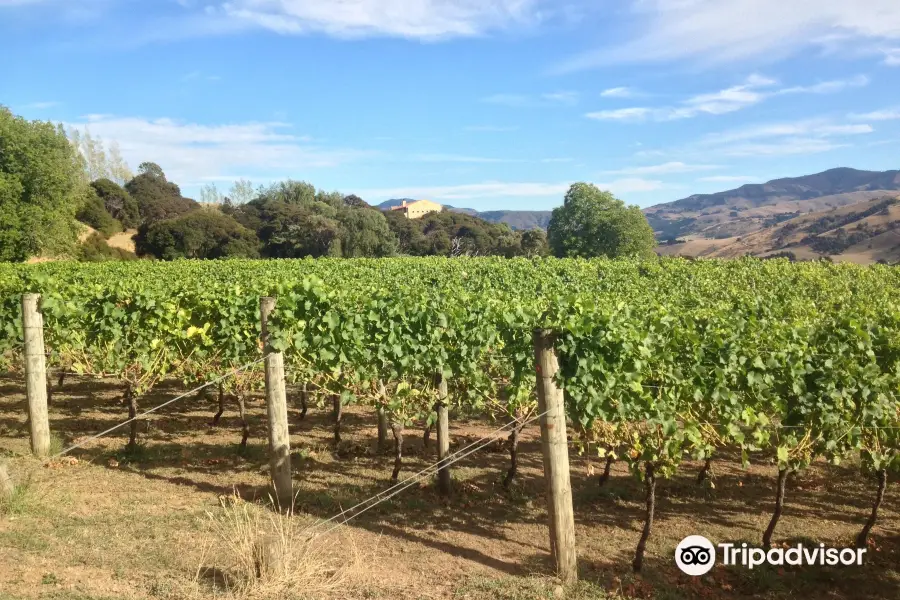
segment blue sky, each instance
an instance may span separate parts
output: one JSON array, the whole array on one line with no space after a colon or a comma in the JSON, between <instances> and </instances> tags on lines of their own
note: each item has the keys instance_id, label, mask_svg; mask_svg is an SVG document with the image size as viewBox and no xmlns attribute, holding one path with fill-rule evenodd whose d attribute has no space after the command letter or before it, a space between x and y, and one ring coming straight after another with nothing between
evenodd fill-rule
<instances>
[{"instance_id":1,"label":"blue sky","mask_svg":"<svg viewBox=\"0 0 900 600\"><path fill-rule=\"evenodd\" d=\"M880 170L900 167L900 0L384 0L0 0L0 103L29 118L60 121L119 144L132 169L143 160L157 161L188 196L210 181L224 191L238 177L260 184L288 177L307 180L321 188L357 194L372 203L393 197L416 197L480 209L548 209L560 204L566 187L574 181L591 181L640 206L841 166Z\"/></svg>"}]
</instances>

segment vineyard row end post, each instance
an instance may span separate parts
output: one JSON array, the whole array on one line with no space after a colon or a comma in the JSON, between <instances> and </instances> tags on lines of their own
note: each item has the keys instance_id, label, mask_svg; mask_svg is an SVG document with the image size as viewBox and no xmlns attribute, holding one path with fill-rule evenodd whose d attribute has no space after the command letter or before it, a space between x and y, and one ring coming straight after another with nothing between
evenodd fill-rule
<instances>
[{"instance_id":1,"label":"vineyard row end post","mask_svg":"<svg viewBox=\"0 0 900 600\"><path fill-rule=\"evenodd\" d=\"M275 297L260 297L261 329L265 357L265 382L270 454L270 473L280 509L291 511L293 507L292 474L291 469L287 403L284 370L284 358L282 353L274 351L270 344L267 319L275 307Z\"/></svg>"},{"instance_id":2,"label":"vineyard row end post","mask_svg":"<svg viewBox=\"0 0 900 600\"><path fill-rule=\"evenodd\" d=\"M441 372L436 375L438 394L438 400L434 407L437 415L437 434L438 456L441 465L438 471L438 486L440 494L445 496L449 495L451 490L451 475L449 465L443 463L448 458L450 446L449 427L448 388L446 379Z\"/></svg>"},{"instance_id":3,"label":"vineyard row end post","mask_svg":"<svg viewBox=\"0 0 900 600\"><path fill-rule=\"evenodd\" d=\"M551 550L559 577L566 585L577 581L577 563L575 543L574 516L569 466L567 433L563 391L557 385L555 377L559 369L552 331L537 328L534 332L534 345L537 382L538 411L540 422L544 472L547 492Z\"/></svg>"},{"instance_id":4,"label":"vineyard row end post","mask_svg":"<svg viewBox=\"0 0 900 600\"><path fill-rule=\"evenodd\" d=\"M25 362L26 388L31 445L34 454L42 458L49 455L51 442L49 425L47 391L46 360L43 330L43 318L39 308L40 294L29 293L22 296L22 314Z\"/></svg>"}]
</instances>

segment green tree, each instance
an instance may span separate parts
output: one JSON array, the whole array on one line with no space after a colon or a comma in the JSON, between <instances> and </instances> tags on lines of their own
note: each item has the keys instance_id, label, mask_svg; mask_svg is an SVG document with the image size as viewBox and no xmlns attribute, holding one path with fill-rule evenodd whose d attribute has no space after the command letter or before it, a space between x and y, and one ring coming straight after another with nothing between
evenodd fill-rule
<instances>
[{"instance_id":1,"label":"green tree","mask_svg":"<svg viewBox=\"0 0 900 600\"><path fill-rule=\"evenodd\" d=\"M338 213L338 220L342 226L341 240L342 256L347 257L383 257L395 255L397 248L397 241L389 226L385 217L380 211L367 208L345 208Z\"/></svg>"},{"instance_id":2,"label":"green tree","mask_svg":"<svg viewBox=\"0 0 900 600\"><path fill-rule=\"evenodd\" d=\"M113 181L106 179L99 179L91 183L91 186L102 201L107 212L115 219L121 222L125 228L136 228L140 223L140 212L137 203L125 189Z\"/></svg>"},{"instance_id":3,"label":"green tree","mask_svg":"<svg viewBox=\"0 0 900 600\"><path fill-rule=\"evenodd\" d=\"M179 186L167 180L163 171L157 164L146 162L138 166L139 174L126 184L125 188L137 203L142 223L148 224L176 217L200 208L199 204L194 200L182 197Z\"/></svg>"},{"instance_id":4,"label":"green tree","mask_svg":"<svg viewBox=\"0 0 900 600\"><path fill-rule=\"evenodd\" d=\"M84 196L83 204L76 215L77 220L91 227L101 233L104 239L122 230L122 225L119 221L112 217L105 207L104 202L98 195L93 187L87 187Z\"/></svg>"},{"instance_id":5,"label":"green tree","mask_svg":"<svg viewBox=\"0 0 900 600\"><path fill-rule=\"evenodd\" d=\"M135 239L137 254L141 256L149 255L166 260L181 258L191 258L210 259L228 257L259 257L258 241L254 233L241 225L231 217L215 211L195 211L172 219L142 225Z\"/></svg>"},{"instance_id":6,"label":"green tree","mask_svg":"<svg viewBox=\"0 0 900 600\"><path fill-rule=\"evenodd\" d=\"M40 253L53 254L67 254L74 249L77 237L74 217L83 200L82 172L78 158L62 127L48 122L30 121L16 116L6 107L0 106L0 261L21 261Z\"/></svg>"},{"instance_id":7,"label":"green tree","mask_svg":"<svg viewBox=\"0 0 900 600\"><path fill-rule=\"evenodd\" d=\"M522 255L529 257L540 256L546 256L550 253L546 233L541 229L531 229L522 233L521 244Z\"/></svg>"},{"instance_id":8,"label":"green tree","mask_svg":"<svg viewBox=\"0 0 900 600\"><path fill-rule=\"evenodd\" d=\"M608 192L586 183L576 183L571 186L566 195L562 206L553 210L547 236L550 248L557 257L611 257L648 255L656 245L653 231L640 209L636 206L627 206Z\"/></svg>"}]
</instances>

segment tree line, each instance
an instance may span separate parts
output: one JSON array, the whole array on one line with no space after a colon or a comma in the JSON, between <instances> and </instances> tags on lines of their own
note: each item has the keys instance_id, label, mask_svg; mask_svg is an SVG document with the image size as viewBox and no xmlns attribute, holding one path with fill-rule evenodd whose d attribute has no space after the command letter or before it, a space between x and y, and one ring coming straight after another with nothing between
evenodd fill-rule
<instances>
[{"instance_id":1,"label":"tree line","mask_svg":"<svg viewBox=\"0 0 900 600\"><path fill-rule=\"evenodd\" d=\"M356 195L322 190L307 182L288 180L257 187L241 178L224 195L211 183L200 189L201 202L184 196L179 185L169 180L162 168L154 162L142 162L134 175L114 142L105 147L103 141L86 131L66 131L61 124L25 120L0 105L0 261L22 261L35 256L69 257L88 261L136 258L174 259L346 257L433 256L608 256L648 254L655 244L652 231L640 210L587 183L572 185L561 207L555 209L547 232L537 229L517 232L505 224L496 224L462 213L443 211L412 220L395 211L380 211ZM109 246L105 240L118 232L135 229L135 254ZM80 222L96 231L80 240Z\"/></svg>"}]
</instances>

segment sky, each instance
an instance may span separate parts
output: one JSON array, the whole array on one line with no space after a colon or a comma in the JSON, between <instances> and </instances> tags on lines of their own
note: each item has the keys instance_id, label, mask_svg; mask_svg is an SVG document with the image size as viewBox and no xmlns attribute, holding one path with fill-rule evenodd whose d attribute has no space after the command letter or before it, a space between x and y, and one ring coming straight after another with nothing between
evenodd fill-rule
<instances>
[{"instance_id":1,"label":"sky","mask_svg":"<svg viewBox=\"0 0 900 600\"><path fill-rule=\"evenodd\" d=\"M213 182L223 192L239 177L259 185L286 178L310 181L319 188L357 194L372 204L391 198L412 197L481 210L545 210L561 204L567 187L576 180L595 183L628 203L644 206L842 166L874 170L900 169L900 0L313 0L0 0L0 103L26 118L61 122L117 144L133 169L142 161L157 162L186 195L199 198L200 187Z\"/></svg>"}]
</instances>

